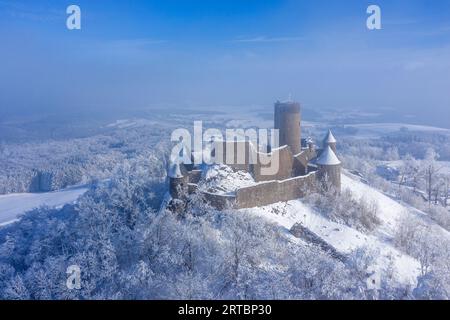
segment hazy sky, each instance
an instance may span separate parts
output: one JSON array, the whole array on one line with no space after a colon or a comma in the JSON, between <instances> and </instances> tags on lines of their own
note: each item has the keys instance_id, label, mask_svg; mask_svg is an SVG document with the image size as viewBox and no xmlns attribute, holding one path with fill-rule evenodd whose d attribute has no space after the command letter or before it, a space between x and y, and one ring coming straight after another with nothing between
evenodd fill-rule
<instances>
[{"instance_id":1,"label":"hazy sky","mask_svg":"<svg viewBox=\"0 0 450 320\"><path fill-rule=\"evenodd\" d=\"M271 105L277 99L287 98L289 94L309 108L359 108L370 111L396 109L408 114L436 114L437 124L450 126L450 1L446 0L375 0L371 1L353 0L271 0L179 0L139 1L73 0L69 1L31 0L0 0L0 111L14 113L101 109L184 106L201 107ZM66 7L71 4L80 5L82 12L82 31L69 31L66 27ZM370 31L366 28L367 8L371 4L380 5L382 12L382 30Z\"/></svg>"}]
</instances>

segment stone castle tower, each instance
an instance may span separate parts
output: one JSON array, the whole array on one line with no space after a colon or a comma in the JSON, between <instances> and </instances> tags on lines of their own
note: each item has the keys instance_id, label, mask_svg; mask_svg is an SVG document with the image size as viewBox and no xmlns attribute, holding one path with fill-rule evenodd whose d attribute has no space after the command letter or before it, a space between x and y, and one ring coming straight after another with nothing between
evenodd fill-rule
<instances>
[{"instance_id":1,"label":"stone castle tower","mask_svg":"<svg viewBox=\"0 0 450 320\"><path fill-rule=\"evenodd\" d=\"M274 123L274 128L279 130L280 147L285 145L289 146L293 155L298 155L301 151L301 121L300 104L295 102L278 102L275 104Z\"/></svg>"},{"instance_id":2,"label":"stone castle tower","mask_svg":"<svg viewBox=\"0 0 450 320\"><path fill-rule=\"evenodd\" d=\"M173 199L181 199L185 198L188 193L188 188L189 180L188 176L183 174L179 163L173 163L170 167L168 172L169 182L169 190L170 194Z\"/></svg>"},{"instance_id":3,"label":"stone castle tower","mask_svg":"<svg viewBox=\"0 0 450 320\"><path fill-rule=\"evenodd\" d=\"M339 193L341 189L341 161L337 157L331 146L327 145L324 149L319 157L316 162L318 169L318 177L323 187L326 191L331 185Z\"/></svg>"}]
</instances>

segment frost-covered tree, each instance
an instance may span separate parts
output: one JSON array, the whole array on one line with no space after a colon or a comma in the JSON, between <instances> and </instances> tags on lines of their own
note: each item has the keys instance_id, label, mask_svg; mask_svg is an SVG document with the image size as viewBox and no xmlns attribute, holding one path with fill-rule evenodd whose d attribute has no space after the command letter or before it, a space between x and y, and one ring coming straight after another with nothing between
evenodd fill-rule
<instances>
[{"instance_id":1,"label":"frost-covered tree","mask_svg":"<svg viewBox=\"0 0 450 320\"><path fill-rule=\"evenodd\" d=\"M426 188L428 199L429 206L431 206L432 200L433 191L436 187L436 176L440 168L437 162L439 156L435 151L431 148L427 150L424 162L424 175L426 183Z\"/></svg>"},{"instance_id":2,"label":"frost-covered tree","mask_svg":"<svg viewBox=\"0 0 450 320\"><path fill-rule=\"evenodd\" d=\"M310 194L305 200L312 205L324 215L334 221L345 224L363 231L373 231L381 222L377 215L379 209L376 203L368 201L364 198L357 199L353 195L351 191L347 189L343 190L340 194L335 192L331 188L330 192Z\"/></svg>"}]
</instances>

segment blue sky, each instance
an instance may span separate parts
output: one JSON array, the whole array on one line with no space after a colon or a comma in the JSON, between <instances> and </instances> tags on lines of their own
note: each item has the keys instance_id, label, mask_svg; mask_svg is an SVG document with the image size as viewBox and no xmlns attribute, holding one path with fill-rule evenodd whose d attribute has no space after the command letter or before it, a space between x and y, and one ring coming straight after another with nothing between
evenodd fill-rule
<instances>
[{"instance_id":1,"label":"blue sky","mask_svg":"<svg viewBox=\"0 0 450 320\"><path fill-rule=\"evenodd\" d=\"M437 114L436 123L443 125L442 115L450 116L450 1L388 0L379 1L347 0L268 0L204 0L116 1L94 0L53 1L0 0L0 107L3 112L40 112L98 108L103 110L168 106L212 108L222 106L246 107L254 105L271 106L274 100L291 95L309 108L359 108L370 111L395 109L406 114L418 115L432 111ZM66 30L66 7L71 4L80 5L82 12L82 31ZM369 31L366 27L366 8L371 4L380 5L382 12L382 31Z\"/></svg>"}]
</instances>

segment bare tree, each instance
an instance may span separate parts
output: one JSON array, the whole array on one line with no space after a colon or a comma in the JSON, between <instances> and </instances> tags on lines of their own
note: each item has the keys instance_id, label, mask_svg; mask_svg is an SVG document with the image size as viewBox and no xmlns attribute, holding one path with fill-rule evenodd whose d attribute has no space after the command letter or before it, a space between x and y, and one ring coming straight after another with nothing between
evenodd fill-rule
<instances>
[{"instance_id":1,"label":"bare tree","mask_svg":"<svg viewBox=\"0 0 450 320\"><path fill-rule=\"evenodd\" d=\"M443 168L439 167L437 163L437 158L438 160L439 156L433 149L428 149L427 152L425 159L425 174L426 188L428 199L428 203L431 207L433 192L436 187L435 183L437 173Z\"/></svg>"},{"instance_id":2,"label":"bare tree","mask_svg":"<svg viewBox=\"0 0 450 320\"><path fill-rule=\"evenodd\" d=\"M445 175L443 179L444 190L443 191L443 206L446 207L448 206L448 200L450 197L450 175Z\"/></svg>"},{"instance_id":3,"label":"bare tree","mask_svg":"<svg viewBox=\"0 0 450 320\"><path fill-rule=\"evenodd\" d=\"M433 191L434 205L438 205L439 203L440 194L441 188L441 183L440 179L436 179L439 181L433 185Z\"/></svg>"},{"instance_id":4,"label":"bare tree","mask_svg":"<svg viewBox=\"0 0 450 320\"><path fill-rule=\"evenodd\" d=\"M413 187L413 192L416 193L418 186L420 178L420 165L419 163L413 156L409 155L409 158L407 155L406 159L407 171L409 178L411 182L411 186Z\"/></svg>"},{"instance_id":5,"label":"bare tree","mask_svg":"<svg viewBox=\"0 0 450 320\"><path fill-rule=\"evenodd\" d=\"M420 178L420 164L412 155L408 154L403 158L402 164L399 169L399 181L398 192L400 195L402 186L407 185L413 188L413 192L416 193L418 185Z\"/></svg>"},{"instance_id":6,"label":"bare tree","mask_svg":"<svg viewBox=\"0 0 450 320\"><path fill-rule=\"evenodd\" d=\"M395 245L401 250L415 258L420 264L421 274L424 275L428 273L436 259L438 248L437 239L430 227L416 219L405 218L400 221L394 239Z\"/></svg>"}]
</instances>

